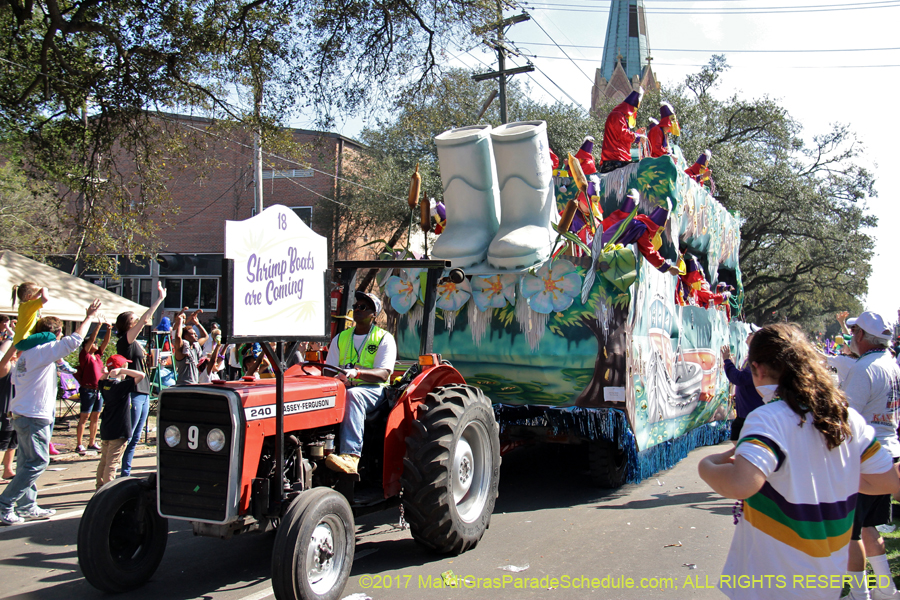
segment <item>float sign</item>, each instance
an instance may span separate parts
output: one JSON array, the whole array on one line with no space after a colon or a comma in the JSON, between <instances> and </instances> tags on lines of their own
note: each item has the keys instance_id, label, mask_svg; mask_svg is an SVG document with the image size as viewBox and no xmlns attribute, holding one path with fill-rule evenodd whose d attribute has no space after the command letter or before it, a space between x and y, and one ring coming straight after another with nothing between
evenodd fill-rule
<instances>
[{"instance_id":1,"label":"float sign","mask_svg":"<svg viewBox=\"0 0 900 600\"><path fill-rule=\"evenodd\" d=\"M326 311L324 285L324 274L327 267L327 240L313 231L290 209L281 205L272 205L256 216L243 221L225 221L225 258L233 261L232 289L228 291L232 305L232 336L277 339L301 337L321 337L325 335Z\"/></svg>"}]
</instances>

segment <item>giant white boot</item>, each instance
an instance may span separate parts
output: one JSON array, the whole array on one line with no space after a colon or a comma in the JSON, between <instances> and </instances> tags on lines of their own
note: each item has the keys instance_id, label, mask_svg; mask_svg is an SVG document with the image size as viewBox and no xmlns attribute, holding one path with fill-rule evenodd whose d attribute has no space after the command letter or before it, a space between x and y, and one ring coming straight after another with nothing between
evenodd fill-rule
<instances>
[{"instance_id":1,"label":"giant white boot","mask_svg":"<svg viewBox=\"0 0 900 600\"><path fill-rule=\"evenodd\" d=\"M491 133L500 187L501 221L499 229L488 249L487 258L492 267L503 269L518 269L527 268L549 259L555 234L550 225L555 209L555 196L552 181L552 169L545 121L527 121L506 124L494 129Z\"/></svg>"},{"instance_id":2,"label":"giant white boot","mask_svg":"<svg viewBox=\"0 0 900 600\"><path fill-rule=\"evenodd\" d=\"M483 262L489 245L499 227L499 190L489 125L477 125L452 129L435 137L437 147L446 213L446 227L436 241L432 251L434 257L451 261L452 266L462 268L469 267Z\"/></svg>"}]
</instances>

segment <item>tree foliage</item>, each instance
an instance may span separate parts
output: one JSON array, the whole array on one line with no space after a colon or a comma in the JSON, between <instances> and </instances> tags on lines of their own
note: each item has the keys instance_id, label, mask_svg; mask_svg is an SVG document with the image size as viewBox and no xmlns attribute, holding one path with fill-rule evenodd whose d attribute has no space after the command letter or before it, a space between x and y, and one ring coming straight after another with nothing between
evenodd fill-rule
<instances>
[{"instance_id":1,"label":"tree foliage","mask_svg":"<svg viewBox=\"0 0 900 600\"><path fill-rule=\"evenodd\" d=\"M276 125L303 109L325 128L337 113L348 115L374 102L386 102L429 81L436 72L439 53L451 40L462 41L494 14L481 0L452 0L435 4L413 0L300 0L183 0L102 2L95 0L7 1L0 3L0 60L0 153L21 156L20 164L29 180L51 182L70 193L56 207L62 246L86 250L93 257L109 252L153 254L160 219L175 212L166 190L164 171L172 164L193 162L196 149L180 125L155 111L164 110L227 118L248 127L262 127L267 138L278 135ZM126 175L121 166L135 167Z\"/></svg>"}]
</instances>

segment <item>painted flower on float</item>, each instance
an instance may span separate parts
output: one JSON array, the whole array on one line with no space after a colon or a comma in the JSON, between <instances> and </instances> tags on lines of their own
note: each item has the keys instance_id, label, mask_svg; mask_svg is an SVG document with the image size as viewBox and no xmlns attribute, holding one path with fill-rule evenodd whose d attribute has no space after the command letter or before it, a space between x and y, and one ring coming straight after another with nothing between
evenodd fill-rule
<instances>
[{"instance_id":1,"label":"painted flower on float","mask_svg":"<svg viewBox=\"0 0 900 600\"><path fill-rule=\"evenodd\" d=\"M498 275L489 276L473 276L471 282L472 294L478 311L485 312L490 308L503 308L507 303L515 305L515 290L518 277L514 275Z\"/></svg>"},{"instance_id":2,"label":"painted flower on float","mask_svg":"<svg viewBox=\"0 0 900 600\"><path fill-rule=\"evenodd\" d=\"M528 301L530 308L536 312L543 314L565 311L573 302L575 297L579 295L581 290L581 279L572 263L564 260L559 260L552 263L546 263L537 271L536 275L524 275L521 284L521 293Z\"/></svg>"},{"instance_id":3,"label":"painted flower on float","mask_svg":"<svg viewBox=\"0 0 900 600\"><path fill-rule=\"evenodd\" d=\"M420 286L420 276L422 269L401 269L399 276L390 276L385 284L385 289L391 301L391 305L400 315L405 314L417 303Z\"/></svg>"},{"instance_id":4,"label":"painted flower on float","mask_svg":"<svg viewBox=\"0 0 900 600\"><path fill-rule=\"evenodd\" d=\"M467 278L457 284L447 279L438 284L436 306L442 310L455 312L462 308L472 295L472 288Z\"/></svg>"}]
</instances>

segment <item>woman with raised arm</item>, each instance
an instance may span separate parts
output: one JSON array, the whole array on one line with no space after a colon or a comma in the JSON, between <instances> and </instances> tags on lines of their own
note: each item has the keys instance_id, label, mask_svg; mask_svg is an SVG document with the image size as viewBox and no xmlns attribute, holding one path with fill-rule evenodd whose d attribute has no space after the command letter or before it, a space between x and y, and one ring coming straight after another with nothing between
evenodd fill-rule
<instances>
[{"instance_id":1,"label":"woman with raised arm","mask_svg":"<svg viewBox=\"0 0 900 600\"><path fill-rule=\"evenodd\" d=\"M843 585L857 493L884 494L900 490L900 484L889 453L876 440L874 430L848 404L803 333L793 324L777 324L764 327L753 335L748 358L754 383L765 404L748 414L736 448L704 458L699 465L699 474L719 495L740 500L735 509L736 530L719 585L725 595L734 599L780 598L837 599ZM805 584L815 580L813 588Z\"/></svg>"},{"instance_id":2,"label":"woman with raised arm","mask_svg":"<svg viewBox=\"0 0 900 600\"><path fill-rule=\"evenodd\" d=\"M121 313L116 320L116 327L118 338L116 346L116 353L128 360L132 369L148 373L145 357L146 353L137 339L143 328L149 323L157 309L161 306L166 296L166 291L161 282L157 282L157 298L153 305L139 318L131 311ZM136 382L135 389L131 394L131 424L133 429L124 454L121 473L123 477L130 474L134 453L149 412L149 402L150 382L149 377L145 376L141 380Z\"/></svg>"}]
</instances>

